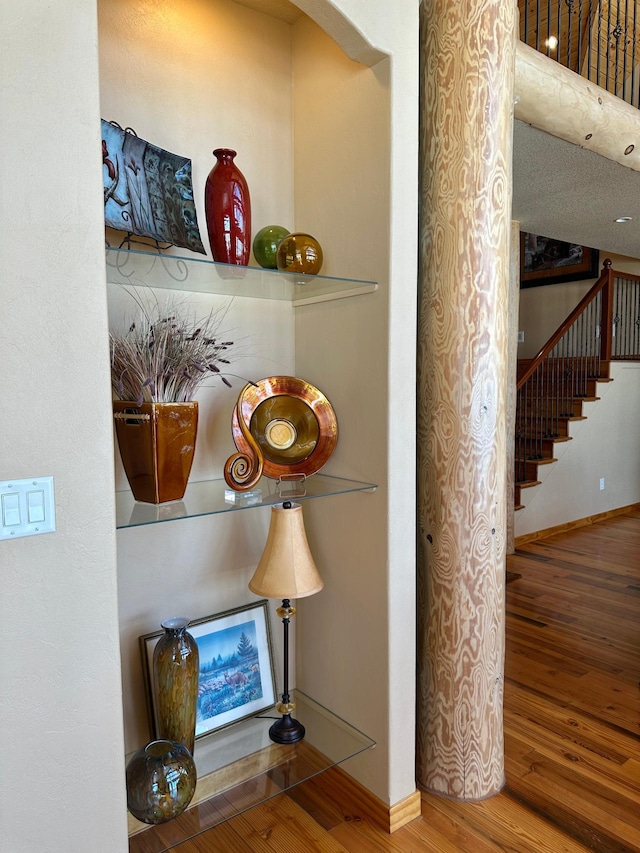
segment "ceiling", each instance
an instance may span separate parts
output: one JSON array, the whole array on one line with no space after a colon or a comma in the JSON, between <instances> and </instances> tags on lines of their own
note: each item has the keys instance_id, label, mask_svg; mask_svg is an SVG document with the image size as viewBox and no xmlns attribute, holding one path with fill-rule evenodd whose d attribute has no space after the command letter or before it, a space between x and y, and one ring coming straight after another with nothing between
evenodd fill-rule
<instances>
[{"instance_id":1,"label":"ceiling","mask_svg":"<svg viewBox=\"0 0 640 853\"><path fill-rule=\"evenodd\" d=\"M606 253L614 253L640 258L640 173L573 144L561 140L520 121L514 122L513 186L513 220L519 221L521 230L596 248ZM634 217L630 223L618 224L614 220L621 216Z\"/></svg>"}]
</instances>

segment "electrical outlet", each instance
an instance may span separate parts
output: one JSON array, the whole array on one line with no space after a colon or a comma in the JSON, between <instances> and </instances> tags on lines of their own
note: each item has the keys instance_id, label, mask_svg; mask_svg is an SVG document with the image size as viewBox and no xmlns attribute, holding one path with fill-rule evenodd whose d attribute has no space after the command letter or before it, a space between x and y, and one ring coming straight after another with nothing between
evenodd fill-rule
<instances>
[{"instance_id":1,"label":"electrical outlet","mask_svg":"<svg viewBox=\"0 0 640 853\"><path fill-rule=\"evenodd\" d=\"M605 488L605 479L606 478L602 477L599 482L599 488L600 490L604 490Z\"/></svg>"},{"instance_id":2,"label":"electrical outlet","mask_svg":"<svg viewBox=\"0 0 640 853\"><path fill-rule=\"evenodd\" d=\"M525 339L525 332L523 331L518 331L517 338L517 342L519 343L523 343Z\"/></svg>"}]
</instances>

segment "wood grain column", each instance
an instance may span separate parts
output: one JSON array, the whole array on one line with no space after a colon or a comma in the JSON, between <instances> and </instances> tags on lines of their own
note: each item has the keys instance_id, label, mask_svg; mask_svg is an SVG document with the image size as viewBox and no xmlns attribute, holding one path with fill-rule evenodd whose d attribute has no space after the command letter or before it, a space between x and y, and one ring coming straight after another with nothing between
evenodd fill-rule
<instances>
[{"instance_id":1,"label":"wood grain column","mask_svg":"<svg viewBox=\"0 0 640 853\"><path fill-rule=\"evenodd\" d=\"M505 430L511 198L512 115L517 6L513 0L423 0L421 11L421 242L418 406L419 638L417 765L419 785L431 791L462 800L479 800L500 791L504 781L502 714L503 686L506 505L506 439Z\"/></svg>"}]
</instances>

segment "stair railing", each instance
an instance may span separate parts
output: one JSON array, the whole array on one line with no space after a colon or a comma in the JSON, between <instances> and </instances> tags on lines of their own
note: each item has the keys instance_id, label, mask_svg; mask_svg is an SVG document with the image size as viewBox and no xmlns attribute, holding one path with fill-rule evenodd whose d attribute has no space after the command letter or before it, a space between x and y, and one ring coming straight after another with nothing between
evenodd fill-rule
<instances>
[{"instance_id":1,"label":"stair railing","mask_svg":"<svg viewBox=\"0 0 640 853\"><path fill-rule=\"evenodd\" d=\"M613 271L612 323L611 360L640 360L640 276Z\"/></svg>"},{"instance_id":2,"label":"stair railing","mask_svg":"<svg viewBox=\"0 0 640 853\"><path fill-rule=\"evenodd\" d=\"M567 419L580 415L582 402L589 394L594 381L608 376L608 363L613 360L640 361L640 276L611 270L611 261L606 259L600 278L518 377L516 410L515 481L520 484L530 480L528 469L547 455L551 459L552 441L568 434Z\"/></svg>"},{"instance_id":3,"label":"stair railing","mask_svg":"<svg viewBox=\"0 0 640 853\"><path fill-rule=\"evenodd\" d=\"M602 363L608 363L611 358L611 344L613 332L613 290L614 274L611 268L611 261L606 259L599 279L547 342L518 379L516 411L515 479L518 484L528 480L527 463L543 459L546 453L550 456L551 440L567 434L567 419L575 416L581 400L588 396L589 382L601 376Z\"/></svg>"}]
</instances>

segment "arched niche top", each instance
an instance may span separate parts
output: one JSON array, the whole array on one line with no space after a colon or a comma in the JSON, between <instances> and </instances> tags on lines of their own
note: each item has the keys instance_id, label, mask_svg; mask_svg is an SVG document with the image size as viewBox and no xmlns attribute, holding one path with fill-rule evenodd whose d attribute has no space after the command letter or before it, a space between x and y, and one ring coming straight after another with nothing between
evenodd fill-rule
<instances>
[{"instance_id":1,"label":"arched niche top","mask_svg":"<svg viewBox=\"0 0 640 853\"><path fill-rule=\"evenodd\" d=\"M373 46L361 31L331 0L295 0L295 5L316 22L342 49L349 58L368 66L374 65L387 56L384 52Z\"/></svg>"},{"instance_id":2,"label":"arched niche top","mask_svg":"<svg viewBox=\"0 0 640 853\"><path fill-rule=\"evenodd\" d=\"M237 2L263 12L270 13L290 23L295 23L295 15L291 13L295 7L305 14L323 29L340 47L349 58L367 66L372 66L387 56L385 52L373 46L359 28L355 26L346 13L341 11L332 0L271 0L236 0Z\"/></svg>"}]
</instances>

